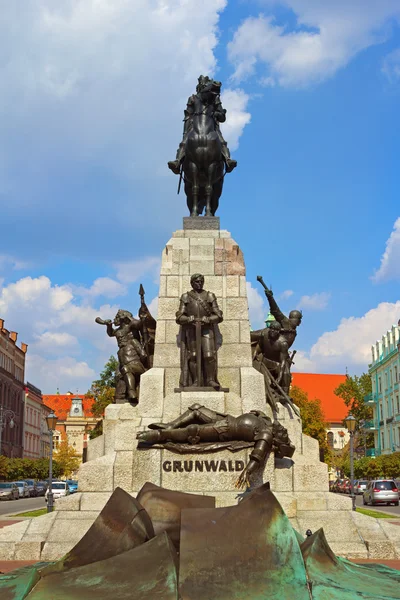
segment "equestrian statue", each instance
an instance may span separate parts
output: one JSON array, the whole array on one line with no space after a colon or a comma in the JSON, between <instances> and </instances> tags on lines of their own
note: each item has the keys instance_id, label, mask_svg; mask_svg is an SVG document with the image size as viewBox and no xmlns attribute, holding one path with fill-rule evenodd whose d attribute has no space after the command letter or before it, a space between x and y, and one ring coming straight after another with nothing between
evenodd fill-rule
<instances>
[{"instance_id":1,"label":"equestrian statue","mask_svg":"<svg viewBox=\"0 0 400 600\"><path fill-rule=\"evenodd\" d=\"M191 217L200 216L205 209L205 217L214 216L217 209L222 191L225 174L231 172L237 165L237 161L231 159L229 150L220 130L219 124L226 121L226 111L222 106L220 97L221 83L203 75L199 77L196 93L189 98L185 112L183 138L174 161L168 162L168 167L176 174L180 176L178 190L179 194L182 178L184 182L184 187L187 198L187 204Z\"/></svg>"}]
</instances>

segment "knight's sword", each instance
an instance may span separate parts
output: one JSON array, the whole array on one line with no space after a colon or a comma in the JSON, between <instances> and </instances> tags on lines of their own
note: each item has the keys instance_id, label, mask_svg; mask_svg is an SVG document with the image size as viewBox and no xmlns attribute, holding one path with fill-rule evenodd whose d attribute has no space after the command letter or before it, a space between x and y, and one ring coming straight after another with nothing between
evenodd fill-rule
<instances>
[{"instance_id":1,"label":"knight's sword","mask_svg":"<svg viewBox=\"0 0 400 600\"><path fill-rule=\"evenodd\" d=\"M202 372L201 349L201 329L202 323L200 319L195 321L196 335L196 360L197 382L197 386L200 387L202 379Z\"/></svg>"}]
</instances>

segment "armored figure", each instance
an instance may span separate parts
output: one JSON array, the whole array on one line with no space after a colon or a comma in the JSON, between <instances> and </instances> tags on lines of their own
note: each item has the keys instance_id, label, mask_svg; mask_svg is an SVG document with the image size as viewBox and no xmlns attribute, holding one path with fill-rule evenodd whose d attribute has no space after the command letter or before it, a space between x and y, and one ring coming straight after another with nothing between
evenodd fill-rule
<instances>
[{"instance_id":1,"label":"armored figure","mask_svg":"<svg viewBox=\"0 0 400 600\"><path fill-rule=\"evenodd\" d=\"M180 333L181 367L180 388L193 387L211 387L215 389L221 388L217 376L217 352L215 340L215 326L223 320L222 312L219 308L215 295L211 292L203 290L204 276L198 273L191 276L191 283L192 289L181 296L179 308L176 314L176 321L181 327Z\"/></svg>"},{"instance_id":2,"label":"armored figure","mask_svg":"<svg viewBox=\"0 0 400 600\"><path fill-rule=\"evenodd\" d=\"M143 325L142 321L134 318L130 312L125 310L119 310L114 319L114 323L110 320L102 320L100 317L96 318L96 322L106 326L109 337L116 337L118 345L119 374L117 374L116 393L116 403L126 400L135 405L138 403L138 389L140 381L140 376L147 370L149 363L149 359L143 347L140 335ZM124 397L121 398L121 383L125 384ZM118 328L113 329L113 324Z\"/></svg>"},{"instance_id":3,"label":"armored figure","mask_svg":"<svg viewBox=\"0 0 400 600\"><path fill-rule=\"evenodd\" d=\"M273 410L275 415L278 411L277 401L284 405L289 405L296 414L299 414L289 396L291 379L290 368L290 361L288 351L288 345L285 339L281 334L282 329L279 322L273 321L269 327L258 332L258 337L255 349L253 355L253 367L257 369L264 376L266 400Z\"/></svg>"},{"instance_id":4,"label":"armored figure","mask_svg":"<svg viewBox=\"0 0 400 600\"><path fill-rule=\"evenodd\" d=\"M288 436L286 429L277 422L273 422L263 412L255 410L237 417L227 414L219 413L198 404L193 404L188 410L175 420L167 424L157 423L149 425L150 431L141 432L136 435L140 445L165 444L169 442L180 444L187 443L194 446L199 450L197 445L206 442L214 442L224 444L228 441L238 440L246 442L254 443L249 462L238 479L237 486L242 487L249 484L249 478L265 460L272 449L278 457L291 457L295 449ZM218 443L214 448L218 449Z\"/></svg>"},{"instance_id":5,"label":"armored figure","mask_svg":"<svg viewBox=\"0 0 400 600\"><path fill-rule=\"evenodd\" d=\"M268 300L270 308L270 311L273 316L282 326L281 334L285 337L289 349L293 344L297 334L297 327L301 325L302 317L302 312L298 310L293 310L290 312L288 317L282 313L273 295L273 292L265 284L261 276L257 276L257 280L261 283L264 288L264 292Z\"/></svg>"},{"instance_id":6,"label":"armored figure","mask_svg":"<svg viewBox=\"0 0 400 600\"><path fill-rule=\"evenodd\" d=\"M181 165L185 156L185 148L187 136L192 127L192 122L193 116L198 108L196 100L209 83L213 81L207 76L201 75L198 79L198 84L196 87L196 94L189 97L184 115L184 122L183 139L178 148L175 161L168 161L168 166L175 174L179 174ZM225 122L226 118L226 111L222 106L219 93L215 92L210 98L210 103L212 107L212 111L215 122L217 134L221 144L223 158L226 164L226 168L227 172L231 172L237 165L237 161L231 159L229 150L226 142L221 132L219 124ZM221 82L213 82L219 91L221 86Z\"/></svg>"}]
</instances>

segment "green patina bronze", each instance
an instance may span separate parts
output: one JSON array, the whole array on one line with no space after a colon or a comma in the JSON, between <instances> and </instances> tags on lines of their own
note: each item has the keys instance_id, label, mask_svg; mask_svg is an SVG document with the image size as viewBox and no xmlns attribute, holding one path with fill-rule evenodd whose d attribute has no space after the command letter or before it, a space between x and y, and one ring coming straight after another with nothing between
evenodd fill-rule
<instances>
[{"instance_id":1,"label":"green patina bronze","mask_svg":"<svg viewBox=\"0 0 400 600\"><path fill-rule=\"evenodd\" d=\"M154 504L161 493L163 500L162 514L158 516L156 536L149 516L140 503L121 489L116 490L92 527L67 555L55 563L40 563L0 576L0 600L95 600L157 600L400 600L400 572L381 565L364 565L352 563L333 554L321 529L305 540L292 526L274 495L265 485L246 495L238 505L222 508L204 508L204 498L165 490L146 483L142 496L154 512ZM180 528L180 536L175 535L173 545L167 531L159 531L165 521L170 532Z\"/></svg>"}]
</instances>

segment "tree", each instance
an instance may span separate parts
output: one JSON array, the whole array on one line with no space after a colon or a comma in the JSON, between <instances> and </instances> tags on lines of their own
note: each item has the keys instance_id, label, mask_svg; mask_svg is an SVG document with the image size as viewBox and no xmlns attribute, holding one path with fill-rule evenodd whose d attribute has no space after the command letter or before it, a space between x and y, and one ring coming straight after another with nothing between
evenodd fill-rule
<instances>
[{"instance_id":1,"label":"tree","mask_svg":"<svg viewBox=\"0 0 400 600\"><path fill-rule=\"evenodd\" d=\"M85 396L88 398L94 398L94 402L92 406L92 412L95 417L102 417L107 406L113 402L115 393L116 379L116 372L118 368L118 361L114 356L110 356L109 360L106 363L103 370L100 374L99 379L95 380ZM92 429L93 433L90 438L96 437L96 431Z\"/></svg>"},{"instance_id":2,"label":"tree","mask_svg":"<svg viewBox=\"0 0 400 600\"><path fill-rule=\"evenodd\" d=\"M335 395L343 399L345 404L349 409L349 414L351 413L358 421L372 419L373 415L372 407L369 406L364 403L364 396L372 392L372 385L371 378L368 374L364 373L360 377L356 376L347 376L346 381L339 385L334 391Z\"/></svg>"},{"instance_id":3,"label":"tree","mask_svg":"<svg viewBox=\"0 0 400 600\"><path fill-rule=\"evenodd\" d=\"M6 457L2 455L0 455L0 480L2 480L7 479L8 475L9 469L8 461Z\"/></svg>"},{"instance_id":4,"label":"tree","mask_svg":"<svg viewBox=\"0 0 400 600\"><path fill-rule=\"evenodd\" d=\"M79 466L81 461L79 456L73 447L69 445L67 440L62 440L57 450L54 454L54 458L59 467L61 472L61 476L69 478L73 472L77 470Z\"/></svg>"},{"instance_id":5,"label":"tree","mask_svg":"<svg viewBox=\"0 0 400 600\"><path fill-rule=\"evenodd\" d=\"M329 449L327 442L327 433L326 435L327 424L323 413L321 401L318 399L310 400L307 393L296 386L291 387L290 395L295 404L299 407L301 413L303 433L319 441L320 449L328 461Z\"/></svg>"}]
</instances>

